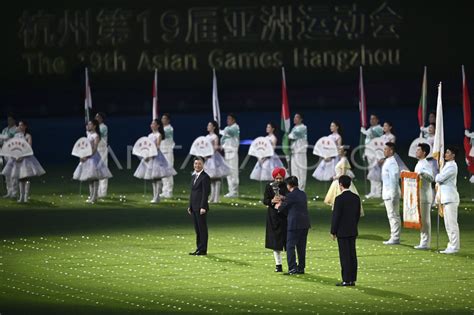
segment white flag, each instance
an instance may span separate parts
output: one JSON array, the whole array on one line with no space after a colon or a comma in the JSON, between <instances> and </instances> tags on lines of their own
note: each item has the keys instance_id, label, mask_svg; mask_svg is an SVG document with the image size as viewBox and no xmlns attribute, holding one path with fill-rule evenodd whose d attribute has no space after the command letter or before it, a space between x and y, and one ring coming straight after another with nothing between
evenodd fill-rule
<instances>
[{"instance_id":1,"label":"white flag","mask_svg":"<svg viewBox=\"0 0 474 315\"><path fill-rule=\"evenodd\" d=\"M90 119L90 109L92 109L92 101L90 87L87 66L85 69L85 97L84 101L85 117L85 122L87 123Z\"/></svg>"},{"instance_id":2,"label":"white flag","mask_svg":"<svg viewBox=\"0 0 474 315\"><path fill-rule=\"evenodd\" d=\"M215 69L213 69L213 84L212 99L213 115L213 119L217 122L220 127L221 125L221 119L219 103L218 96L217 85L217 81Z\"/></svg>"},{"instance_id":3,"label":"white flag","mask_svg":"<svg viewBox=\"0 0 474 315\"><path fill-rule=\"evenodd\" d=\"M440 170L444 165L444 129L443 118L442 95L442 85L440 81L438 91L437 105L436 114L436 127L434 139L433 152L433 157L438 163Z\"/></svg>"},{"instance_id":4,"label":"white flag","mask_svg":"<svg viewBox=\"0 0 474 315\"><path fill-rule=\"evenodd\" d=\"M158 107L157 85L157 69L155 69L154 79L153 83L152 92L153 97L152 102L152 118L153 120L158 119L159 114Z\"/></svg>"}]
</instances>

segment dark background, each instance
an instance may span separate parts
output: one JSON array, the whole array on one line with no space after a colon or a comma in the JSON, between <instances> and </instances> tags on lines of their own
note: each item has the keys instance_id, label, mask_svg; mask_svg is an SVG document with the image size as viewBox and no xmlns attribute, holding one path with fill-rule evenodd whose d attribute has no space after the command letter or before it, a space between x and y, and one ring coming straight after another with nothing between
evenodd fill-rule
<instances>
[{"instance_id":1,"label":"dark background","mask_svg":"<svg viewBox=\"0 0 474 315\"><path fill-rule=\"evenodd\" d=\"M183 155L196 136L203 134L211 113L212 72L207 60L210 50L219 49L235 53L246 52L281 51L286 73L291 114L299 111L305 114L311 143L329 132L328 127L332 119L341 120L345 130L345 143L357 144L359 123L357 106L358 62L343 70L333 66L314 68L293 66L291 53L295 47L321 51L335 51L357 49L363 45L368 49L398 49L400 53L399 64L364 65L364 74L368 111L378 113L382 120L390 120L394 123L400 143L406 145L418 135L416 112L420 96L423 66L428 66L428 110L435 109L438 82L443 80L443 100L445 115L446 142L462 143L461 64L465 64L468 78L472 77L472 41L469 35L474 26L469 1L438 3L430 1L325 1L318 2L260 1L86 1L71 3L49 0L34 4L10 3L8 8L1 11L1 35L2 41L0 83L1 113L13 112L19 117L30 120L35 142L35 152L41 159L50 161L71 159L69 152L75 139L83 134L84 67L89 66L94 111L104 111L109 115L110 141L120 159L125 156L125 143L132 145L139 136L147 133L151 110L151 87L153 71L135 69L141 51L157 54L166 50L181 54L194 53L198 60L198 69L183 71L159 70L159 94L160 112L171 112L177 143L183 145ZM278 121L281 104L281 70L278 64L265 69L217 69L220 103L223 114L233 111L238 114L244 140L264 134L265 122ZM226 41L225 10L235 7L255 7L257 11L286 8L292 12L292 28L283 40L277 37L233 42ZM324 23L332 33L328 38L310 40L298 37L299 5L327 7L329 13ZM186 40L189 15L193 8L212 8L216 13L216 42ZM128 12L127 23L130 32L125 42L101 43L99 33L99 13L118 9ZM66 10L71 14L89 12L89 44L82 39L76 44L72 37L60 45L61 20ZM24 55L38 53L50 58L61 56L66 62L64 74L29 74ZM370 15L384 4L400 17L394 29L398 37L375 37ZM77 54L106 54L115 50L126 57L128 69L124 72L95 69L90 60L79 61ZM168 11L174 12L180 21L180 32L172 42L165 42L162 38L167 34L159 19ZM36 44L25 45L23 22L36 15L38 24L34 24L39 35ZM364 32L353 31L351 39L343 29L333 35L338 21L351 24L351 14L355 14L356 22L365 21ZM149 12L149 43L143 42L142 27L136 17L142 12ZM263 22L257 18L256 31L261 34ZM48 40L44 40L44 29L48 30Z\"/></svg>"}]
</instances>

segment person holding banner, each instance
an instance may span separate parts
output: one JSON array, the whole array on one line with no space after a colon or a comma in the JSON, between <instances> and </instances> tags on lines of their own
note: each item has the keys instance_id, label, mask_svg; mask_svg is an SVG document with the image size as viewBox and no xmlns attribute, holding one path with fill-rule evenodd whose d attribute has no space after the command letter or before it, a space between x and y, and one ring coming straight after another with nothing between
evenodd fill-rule
<instances>
[{"instance_id":1,"label":"person holding banner","mask_svg":"<svg viewBox=\"0 0 474 315\"><path fill-rule=\"evenodd\" d=\"M206 158L204 165L205 172L209 175L210 179L210 203L220 203L220 195L222 182L222 178L223 178L231 174L231 170L224 159L219 151L221 150L219 135L215 133L219 130L218 122L214 121L209 122L207 127L208 135L205 136L212 144L214 151L213 155Z\"/></svg>"},{"instance_id":2,"label":"person holding banner","mask_svg":"<svg viewBox=\"0 0 474 315\"><path fill-rule=\"evenodd\" d=\"M367 158L369 167L369 171L366 178L370 180L370 193L365 198L380 198L381 194L381 181L380 177L381 167L375 157ZM380 125L378 116L373 113L370 117L370 126L367 130L362 126L360 132L365 135L365 144L367 145L373 138L381 137L383 133L383 129Z\"/></svg>"},{"instance_id":3,"label":"person holding banner","mask_svg":"<svg viewBox=\"0 0 474 315\"><path fill-rule=\"evenodd\" d=\"M290 167L291 175L297 177L299 182L299 189L304 191L306 183L307 173L307 148L308 144L307 139L307 127L303 123L303 117L301 113L296 113L293 120L295 125L291 130L288 137L291 141L291 152Z\"/></svg>"},{"instance_id":4,"label":"person holding banner","mask_svg":"<svg viewBox=\"0 0 474 315\"><path fill-rule=\"evenodd\" d=\"M389 240L382 242L386 245L393 245L400 244L400 236L401 222L399 210L400 202L400 188L399 184L400 174L399 168L394 156L395 154L395 144L391 142L385 143L384 152L385 160L382 169L382 196L385 205L390 226L391 235Z\"/></svg>"},{"instance_id":5,"label":"person holding banner","mask_svg":"<svg viewBox=\"0 0 474 315\"><path fill-rule=\"evenodd\" d=\"M224 130L220 130L220 134L222 137L221 141L225 154L225 160L231 170L231 172L227 178L229 192L223 196L225 197L230 198L237 198L239 195L239 159L238 152L240 141L240 130L239 126L236 122L236 116L233 114L229 114L227 117L227 125Z\"/></svg>"},{"instance_id":6,"label":"person holding banner","mask_svg":"<svg viewBox=\"0 0 474 315\"><path fill-rule=\"evenodd\" d=\"M260 181L270 181L274 179L272 173L275 168L282 168L283 164L282 162L276 153L274 153L273 156L268 157L258 160L252 171L250 175L250 179ZM266 128L267 135L265 138L271 142L273 149L275 149L278 141L275 135L276 127L275 123L269 122Z\"/></svg>"},{"instance_id":7,"label":"person holding banner","mask_svg":"<svg viewBox=\"0 0 474 315\"><path fill-rule=\"evenodd\" d=\"M149 202L153 204L160 202L160 193L162 185L162 178L175 175L177 174L173 167L168 164L168 162L163 154L160 150L160 145L165 136L164 128L159 119L154 119L151 123L150 128L152 132L147 137L156 145L157 151L157 155L147 158L142 159L134 174L134 177L141 179L152 181L153 195L153 199Z\"/></svg>"},{"instance_id":8,"label":"person holding banner","mask_svg":"<svg viewBox=\"0 0 474 315\"><path fill-rule=\"evenodd\" d=\"M419 143L416 153L417 161L414 172L418 174L420 178L419 200L421 213L421 220L420 241L419 245L413 247L416 249L425 250L430 248L431 238L431 217L430 212L433 198L431 185L434 180L432 167L426 158L430 152L430 146L425 143Z\"/></svg>"},{"instance_id":9,"label":"person holding banner","mask_svg":"<svg viewBox=\"0 0 474 315\"><path fill-rule=\"evenodd\" d=\"M7 126L2 131L0 138L0 149L7 140L12 138L16 135L17 129L16 120L12 113L7 116ZM9 176L5 176L5 180L6 184L7 194L2 197L4 198L16 198L18 193L18 182L16 178ZM1 166L5 165L5 167L12 158L10 157L0 157L0 164Z\"/></svg>"},{"instance_id":10,"label":"person holding banner","mask_svg":"<svg viewBox=\"0 0 474 315\"><path fill-rule=\"evenodd\" d=\"M272 172L273 182L268 183L265 188L263 204L267 206L266 228L265 241L265 248L273 250L275 262L275 272L282 272L282 257L281 252L286 248L287 234L287 216L275 210L275 205L282 201L288 193L287 186L284 181L286 174L286 170L281 167L276 167Z\"/></svg>"},{"instance_id":11,"label":"person holding banner","mask_svg":"<svg viewBox=\"0 0 474 315\"><path fill-rule=\"evenodd\" d=\"M30 178L45 175L45 171L33 154L16 159L10 158L2 173L5 177L9 177L19 182L19 196L18 203L24 203L28 202L30 191ZM27 121L19 121L15 138L22 138L27 141L32 148L32 137L29 131Z\"/></svg>"},{"instance_id":12,"label":"person holding banner","mask_svg":"<svg viewBox=\"0 0 474 315\"><path fill-rule=\"evenodd\" d=\"M103 161L98 150L100 139L99 122L95 119L87 123L86 128L87 130L86 134L92 148L92 155L87 157L81 158L79 164L73 174L73 179L76 180L89 182L89 196L86 202L93 204L97 202L99 190L99 180L113 177L107 166Z\"/></svg>"},{"instance_id":13,"label":"person holding banner","mask_svg":"<svg viewBox=\"0 0 474 315\"><path fill-rule=\"evenodd\" d=\"M174 168L174 152L173 152L175 144L174 139L174 130L170 123L170 113L164 113L161 118L161 122L162 122L165 134L165 138L161 143L160 149L167 160L169 165ZM165 198L172 198L173 194L174 182L173 176L172 176L162 178L163 186L163 191L160 197Z\"/></svg>"},{"instance_id":14,"label":"person holding banner","mask_svg":"<svg viewBox=\"0 0 474 315\"><path fill-rule=\"evenodd\" d=\"M106 117L104 112L100 112L96 114L95 118L99 123L100 142L97 149L102 160L104 165L108 167L108 127L104 122ZM99 184L98 197L103 198L107 196L108 184L108 179L107 178L99 180Z\"/></svg>"},{"instance_id":15,"label":"person holding banner","mask_svg":"<svg viewBox=\"0 0 474 315\"><path fill-rule=\"evenodd\" d=\"M336 157L330 157L324 159L319 163L312 176L319 181L328 181L332 180L335 175L335 170L336 164L340 158ZM330 128L331 134L327 137L336 143L337 147L342 147L342 129L339 122L334 121L330 123Z\"/></svg>"},{"instance_id":16,"label":"person holding banner","mask_svg":"<svg viewBox=\"0 0 474 315\"><path fill-rule=\"evenodd\" d=\"M440 252L444 254L452 254L457 253L460 249L460 233L457 219L458 219L459 194L457 190L457 180L458 168L455 159L458 154L458 149L452 146L451 146L446 149L444 159L445 157L445 163L440 172L435 178L435 182L439 185L437 196L438 203L440 203L444 211L444 218L445 226L449 241L446 249Z\"/></svg>"}]
</instances>

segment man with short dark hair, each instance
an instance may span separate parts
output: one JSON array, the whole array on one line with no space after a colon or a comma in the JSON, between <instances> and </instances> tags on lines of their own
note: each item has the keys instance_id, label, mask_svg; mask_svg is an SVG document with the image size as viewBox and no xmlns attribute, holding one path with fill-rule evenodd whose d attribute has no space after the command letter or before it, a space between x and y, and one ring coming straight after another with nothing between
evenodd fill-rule
<instances>
[{"instance_id":1,"label":"man with short dark hair","mask_svg":"<svg viewBox=\"0 0 474 315\"><path fill-rule=\"evenodd\" d=\"M418 160L414 170L420 177L420 203L421 217L420 244L413 248L423 250L430 248L431 238L431 217L430 212L433 199L431 184L434 180L433 169L431 165L426 158L430 152L430 146L426 143L419 143L416 152L416 157Z\"/></svg>"},{"instance_id":2,"label":"man with short dark hair","mask_svg":"<svg viewBox=\"0 0 474 315\"><path fill-rule=\"evenodd\" d=\"M440 172L435 178L436 183L439 185L438 194L439 192L439 202L443 206L444 212L444 218L445 226L449 241L446 249L440 252L444 254L452 254L457 253L460 249L460 233L457 218L458 220L459 194L457 190L457 180L458 168L455 159L458 154L458 149L452 146L448 146L445 152L445 160L446 162Z\"/></svg>"},{"instance_id":3,"label":"man with short dark hair","mask_svg":"<svg viewBox=\"0 0 474 315\"><path fill-rule=\"evenodd\" d=\"M204 160L200 157L196 157L194 160L194 172L192 176L190 200L189 201L188 213L193 216L193 220L196 234L196 250L189 255L207 255L208 238L207 215L209 208L208 200L210 192L210 177L204 170Z\"/></svg>"},{"instance_id":4,"label":"man with short dark hair","mask_svg":"<svg viewBox=\"0 0 474 315\"><path fill-rule=\"evenodd\" d=\"M337 237L339 252L342 278L342 282L335 285L338 286L354 286L357 279L357 266L356 243L356 239L358 235L358 224L361 212L361 205L359 196L350 191L351 179L348 175L342 175L339 179L339 187L341 191L340 195L336 197L332 217L331 232L331 236L334 241Z\"/></svg>"},{"instance_id":5,"label":"man with short dark hair","mask_svg":"<svg viewBox=\"0 0 474 315\"><path fill-rule=\"evenodd\" d=\"M390 239L382 243L386 245L393 245L400 244L400 238L401 222L399 210L400 200L400 188L399 183L400 173L397 161L394 156L395 152L395 144L391 142L387 142L385 145L384 150L385 161L382 167L382 196L385 205L390 226Z\"/></svg>"},{"instance_id":6,"label":"man with short dark hair","mask_svg":"<svg viewBox=\"0 0 474 315\"><path fill-rule=\"evenodd\" d=\"M168 162L169 166L174 167L174 153L173 151L175 146L174 137L174 129L170 123L171 122L170 113L164 113L161 118L161 122L166 136L162 140L160 144L160 150L163 154ZM165 198L172 198L173 194L174 182L173 176L171 176L162 178L163 186L163 190L160 195L160 197Z\"/></svg>"},{"instance_id":7,"label":"man with short dark hair","mask_svg":"<svg viewBox=\"0 0 474 315\"><path fill-rule=\"evenodd\" d=\"M304 191L300 190L298 187L298 179L294 176L290 176L285 181L289 192L286 196L285 200L280 202L275 205L275 209L287 215L287 241L286 246L289 275L300 274L304 274L305 266L306 247L308 231L311 226L307 206L307 197ZM298 265L296 261L295 247L298 255Z\"/></svg>"}]
</instances>

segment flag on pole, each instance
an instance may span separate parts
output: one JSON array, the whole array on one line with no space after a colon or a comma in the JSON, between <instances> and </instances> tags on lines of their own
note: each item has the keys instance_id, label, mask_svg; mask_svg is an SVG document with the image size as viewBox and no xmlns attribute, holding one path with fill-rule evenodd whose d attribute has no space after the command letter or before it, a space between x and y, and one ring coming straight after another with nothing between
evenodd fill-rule
<instances>
[{"instance_id":1,"label":"flag on pole","mask_svg":"<svg viewBox=\"0 0 474 315\"><path fill-rule=\"evenodd\" d=\"M289 142L288 135L290 131L290 116L288 99L287 92L286 79L284 67L282 67L282 97L281 120L281 129L283 133L282 142L282 149L285 155L288 157L290 156Z\"/></svg>"},{"instance_id":2,"label":"flag on pole","mask_svg":"<svg viewBox=\"0 0 474 315\"><path fill-rule=\"evenodd\" d=\"M427 110L427 68L425 65L424 69L424 73L423 78L421 95L418 110L418 120L420 128L425 126Z\"/></svg>"},{"instance_id":3,"label":"flag on pole","mask_svg":"<svg viewBox=\"0 0 474 315\"><path fill-rule=\"evenodd\" d=\"M158 119L159 115L158 106L157 85L157 69L155 69L153 85L152 90L152 97L153 95L152 104L152 116L153 120L156 119Z\"/></svg>"},{"instance_id":4,"label":"flag on pole","mask_svg":"<svg viewBox=\"0 0 474 315\"><path fill-rule=\"evenodd\" d=\"M360 66L359 85L359 104L360 120L361 128L367 128L367 109L366 98L363 81L363 73L362 66ZM361 146L365 144L365 135L361 133L360 134L360 140L359 145ZM364 152L363 150L359 150L362 161L364 161Z\"/></svg>"},{"instance_id":5,"label":"flag on pole","mask_svg":"<svg viewBox=\"0 0 474 315\"><path fill-rule=\"evenodd\" d=\"M85 69L85 97L84 101L85 117L85 122L86 124L89 122L90 118L90 111L92 108L92 99L91 95L89 79L87 66Z\"/></svg>"},{"instance_id":6,"label":"flag on pole","mask_svg":"<svg viewBox=\"0 0 474 315\"><path fill-rule=\"evenodd\" d=\"M444 165L444 129L443 118L442 95L442 84L440 81L438 88L437 106L436 113L436 128L435 132L433 148L433 152L432 157L437 161L440 171ZM443 217L443 207L439 204L439 215ZM440 200L437 200L438 205Z\"/></svg>"},{"instance_id":7,"label":"flag on pole","mask_svg":"<svg viewBox=\"0 0 474 315\"><path fill-rule=\"evenodd\" d=\"M463 105L464 127L465 129L470 130L471 128L471 110L469 94L466 77L465 75L464 64L462 67L463 95ZM470 156L471 145L469 137L464 136L464 145L467 167L468 165L468 170L470 174L474 174L474 157Z\"/></svg>"},{"instance_id":8,"label":"flag on pole","mask_svg":"<svg viewBox=\"0 0 474 315\"><path fill-rule=\"evenodd\" d=\"M217 79L215 70L213 67L213 85L212 98L213 118L218 124L220 127L221 125L221 119L219 102L218 98Z\"/></svg>"}]
</instances>

